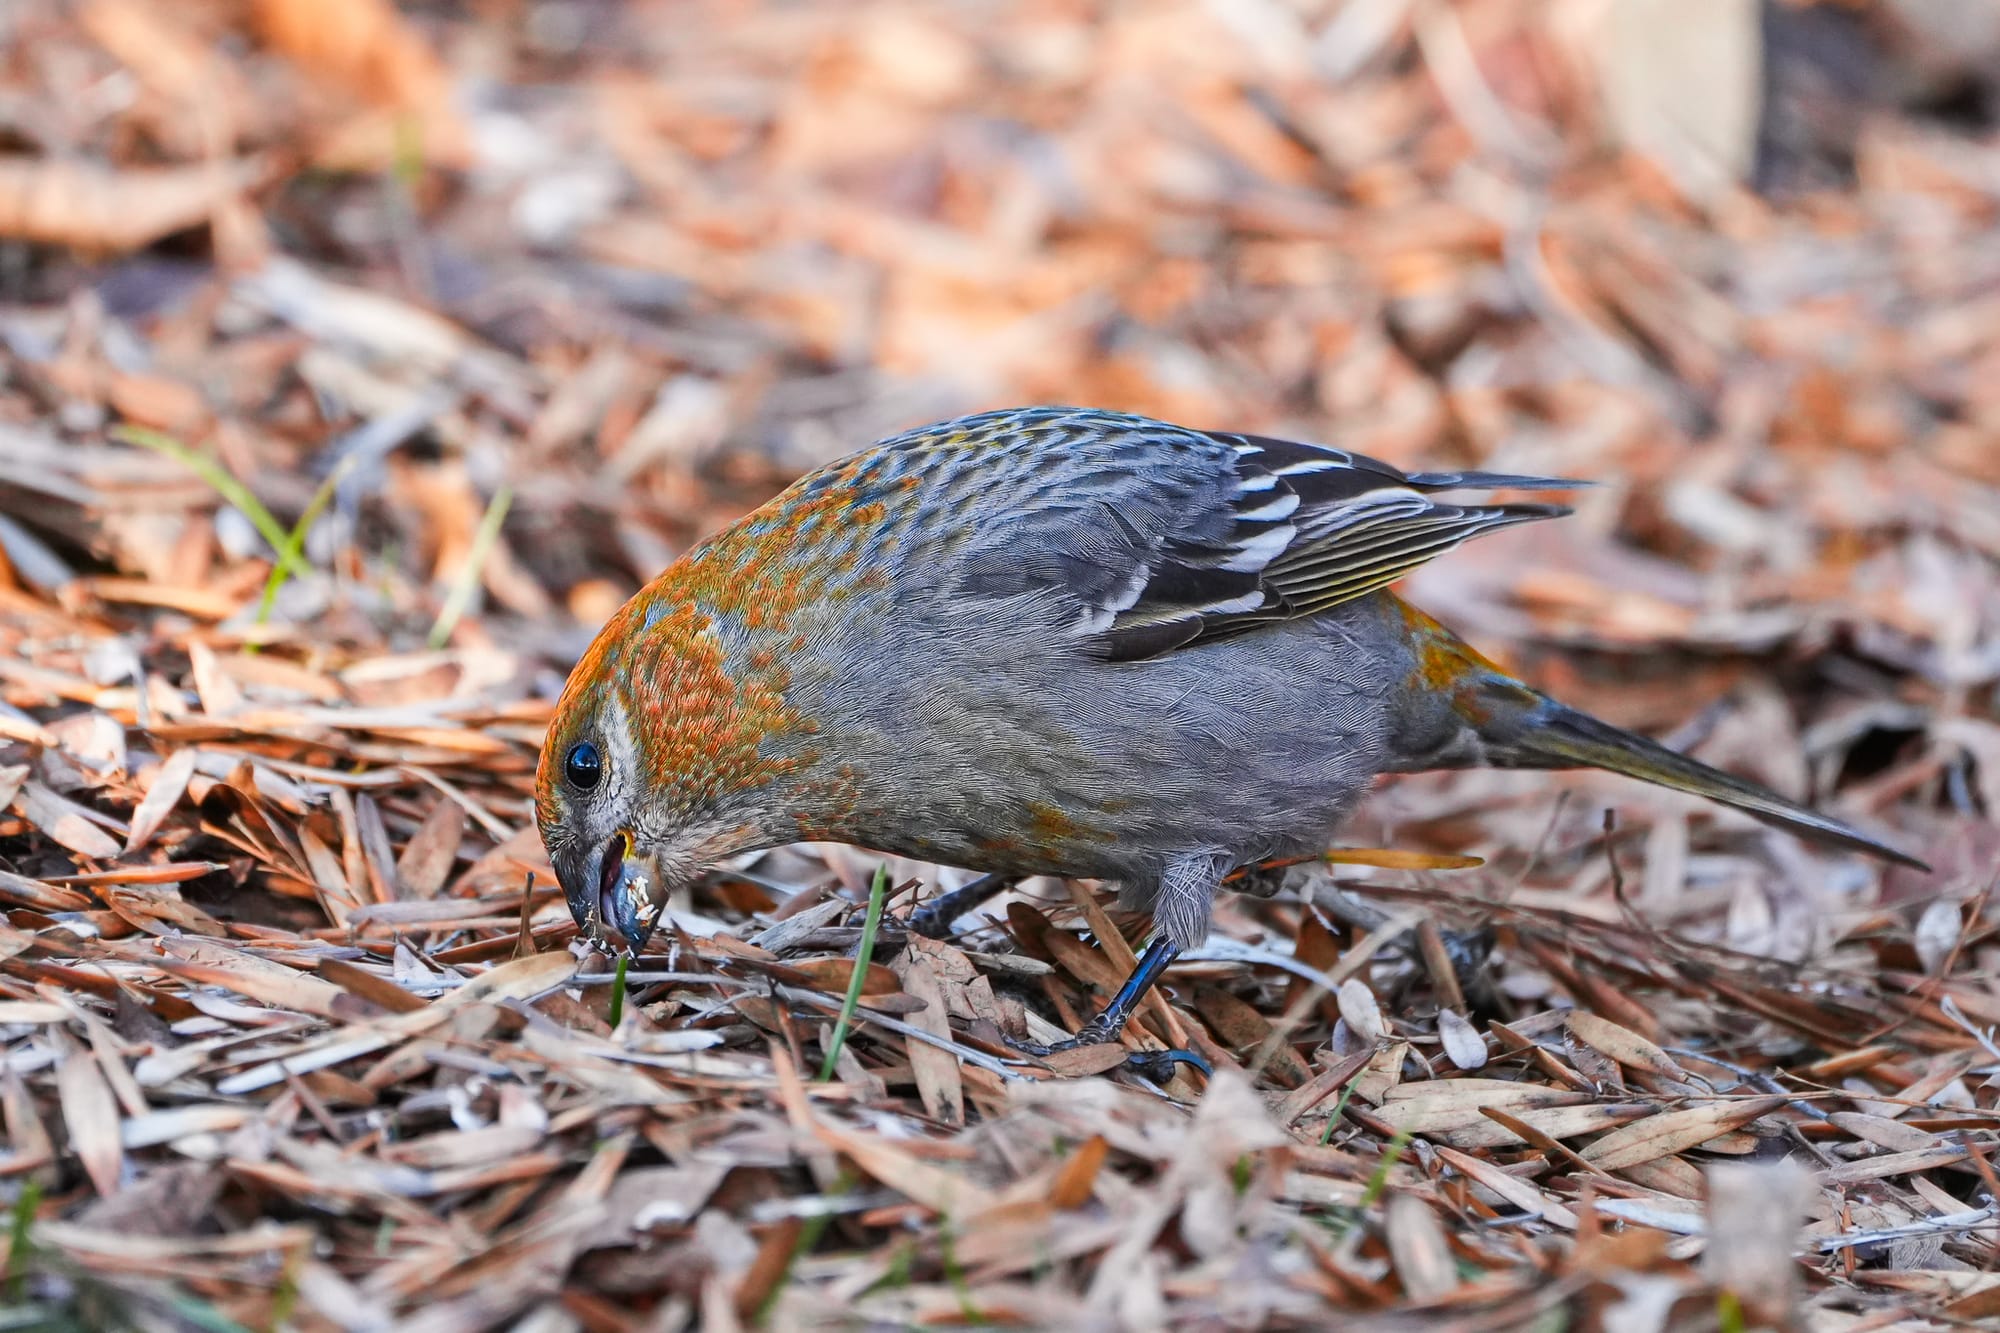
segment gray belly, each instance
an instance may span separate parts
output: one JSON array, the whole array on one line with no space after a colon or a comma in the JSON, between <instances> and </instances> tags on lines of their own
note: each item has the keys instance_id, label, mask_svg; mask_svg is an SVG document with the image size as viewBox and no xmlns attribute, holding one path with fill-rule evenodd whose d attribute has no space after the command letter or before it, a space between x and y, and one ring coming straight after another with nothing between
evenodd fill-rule
<instances>
[{"instance_id":1,"label":"gray belly","mask_svg":"<svg viewBox=\"0 0 2000 1333\"><path fill-rule=\"evenodd\" d=\"M1323 846L1383 766L1386 689L1402 677L1367 649L1371 598L1352 612L1278 624L1242 636L1198 644L1145 661L1112 664L1063 650L1061 635L986 636L977 625L902 638L902 652L929 656L881 679L898 682L850 734L874 750L862 770L891 773L895 801L879 801L859 840L886 850L984 869L1145 881L1172 857L1201 848L1226 850L1237 864Z\"/></svg>"}]
</instances>

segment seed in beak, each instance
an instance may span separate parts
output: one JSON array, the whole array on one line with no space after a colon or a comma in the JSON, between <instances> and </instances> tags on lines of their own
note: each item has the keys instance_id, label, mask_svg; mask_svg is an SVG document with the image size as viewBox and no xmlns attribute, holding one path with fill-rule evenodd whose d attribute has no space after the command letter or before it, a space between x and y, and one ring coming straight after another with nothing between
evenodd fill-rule
<instances>
[{"instance_id":1,"label":"seed in beak","mask_svg":"<svg viewBox=\"0 0 2000 1333\"><path fill-rule=\"evenodd\" d=\"M619 918L616 907L625 858L630 844L627 834L620 832L612 837L606 847L600 863L597 911L597 924L600 931L608 935L619 934L618 927Z\"/></svg>"}]
</instances>

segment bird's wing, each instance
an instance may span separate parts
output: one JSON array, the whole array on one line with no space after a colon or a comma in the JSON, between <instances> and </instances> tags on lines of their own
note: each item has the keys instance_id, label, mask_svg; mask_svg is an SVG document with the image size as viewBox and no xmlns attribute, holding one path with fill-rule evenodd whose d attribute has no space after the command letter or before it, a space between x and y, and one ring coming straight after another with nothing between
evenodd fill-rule
<instances>
[{"instance_id":1,"label":"bird's wing","mask_svg":"<svg viewBox=\"0 0 2000 1333\"><path fill-rule=\"evenodd\" d=\"M1483 532L1569 513L1565 506L1541 503L1456 504L1433 498L1433 492L1467 489L1559 490L1588 484L1564 479L1479 472L1405 472L1366 456L1333 447L1238 434L1197 432L1136 416L1080 410L1037 409L1034 414L989 414L973 432L991 443L1018 443L1028 431L1040 437L1016 458L1032 458L1036 484L1016 497L997 546L970 560L966 590L978 594L1051 588L1082 605L1079 625L1092 650L1113 661L1148 658L1192 642L1316 613L1384 587L1436 555Z\"/></svg>"},{"instance_id":2,"label":"bird's wing","mask_svg":"<svg viewBox=\"0 0 2000 1333\"><path fill-rule=\"evenodd\" d=\"M1566 515L1568 507L1543 503L1459 504L1433 499L1432 492L1463 489L1557 489L1582 484L1562 479L1477 472L1407 473L1363 455L1329 446L1218 432L1209 436L1229 451L1221 482L1230 520L1225 531L1170 532L1149 555L1145 586L1131 605L1119 610L1097 639L1110 659L1144 658L1200 638L1236 633L1272 620L1312 615L1387 586L1417 566L1468 539L1509 525Z\"/></svg>"}]
</instances>

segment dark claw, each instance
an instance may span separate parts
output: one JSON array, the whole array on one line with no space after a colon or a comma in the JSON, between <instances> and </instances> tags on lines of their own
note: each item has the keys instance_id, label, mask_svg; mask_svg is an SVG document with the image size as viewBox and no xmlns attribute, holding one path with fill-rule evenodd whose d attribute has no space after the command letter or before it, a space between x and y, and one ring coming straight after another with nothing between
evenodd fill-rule
<instances>
[{"instance_id":1,"label":"dark claw","mask_svg":"<svg viewBox=\"0 0 2000 1333\"><path fill-rule=\"evenodd\" d=\"M1124 1068L1157 1084L1165 1084L1172 1079L1177 1066L1184 1064L1192 1067L1206 1077L1212 1077L1212 1067L1207 1060L1191 1051L1176 1048L1157 1051L1136 1052L1128 1057Z\"/></svg>"},{"instance_id":2,"label":"dark claw","mask_svg":"<svg viewBox=\"0 0 2000 1333\"><path fill-rule=\"evenodd\" d=\"M1079 1044L1073 1040L1049 1044L1045 1044L1024 1040L1019 1040L1003 1034L1003 1039L1010 1048L1022 1054L1033 1058L1040 1059L1061 1050L1073 1049Z\"/></svg>"},{"instance_id":3,"label":"dark claw","mask_svg":"<svg viewBox=\"0 0 2000 1333\"><path fill-rule=\"evenodd\" d=\"M1008 1046L1024 1055L1039 1059L1055 1053L1075 1049L1085 1045L1101 1044L1102 1038L1086 1041L1080 1036L1046 1044L1015 1038L1003 1034L1002 1038Z\"/></svg>"},{"instance_id":4,"label":"dark claw","mask_svg":"<svg viewBox=\"0 0 2000 1333\"><path fill-rule=\"evenodd\" d=\"M1186 1064L1206 1076L1212 1076L1212 1067L1206 1059L1184 1048L1129 1053L1122 1067L1159 1085L1171 1081L1177 1066ZM1116 1040L1116 1036L1087 1025L1077 1037L1046 1044L1006 1038L1007 1045L1022 1053L1037 1058L1043 1058L1055 1053L1086 1046L1106 1044Z\"/></svg>"},{"instance_id":5,"label":"dark claw","mask_svg":"<svg viewBox=\"0 0 2000 1333\"><path fill-rule=\"evenodd\" d=\"M1147 945L1132 974L1102 1011L1083 1026L1074 1038L1044 1046L1008 1041L1011 1045L1027 1054L1041 1057L1057 1051L1116 1042L1132 1013L1146 992L1181 951L1164 936L1155 936ZM1199 1063L1198 1057L1186 1056L1189 1061Z\"/></svg>"},{"instance_id":6,"label":"dark claw","mask_svg":"<svg viewBox=\"0 0 2000 1333\"><path fill-rule=\"evenodd\" d=\"M949 935L949 920L933 910L933 905L928 905L910 914L906 921L907 933L935 940L943 940Z\"/></svg>"},{"instance_id":7,"label":"dark claw","mask_svg":"<svg viewBox=\"0 0 2000 1333\"><path fill-rule=\"evenodd\" d=\"M909 915L907 926L910 933L941 940L949 936L952 924L958 918L1011 887L1012 878L995 874L986 874L955 890L938 896Z\"/></svg>"}]
</instances>

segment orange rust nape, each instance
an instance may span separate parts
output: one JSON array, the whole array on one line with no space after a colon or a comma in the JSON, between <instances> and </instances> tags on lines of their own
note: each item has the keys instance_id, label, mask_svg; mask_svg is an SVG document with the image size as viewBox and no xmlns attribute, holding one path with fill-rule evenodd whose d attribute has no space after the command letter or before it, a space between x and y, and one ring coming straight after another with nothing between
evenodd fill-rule
<instances>
[{"instance_id":1,"label":"orange rust nape","mask_svg":"<svg viewBox=\"0 0 2000 1333\"><path fill-rule=\"evenodd\" d=\"M773 736L811 736L821 729L817 720L800 714L785 698L792 681L782 654L767 643L738 661L728 646L741 631L792 631L793 653L806 647L800 613L847 600L872 582L853 573L869 548L881 541L890 516L884 493L907 486L911 479L882 479L878 461L864 456L800 483L690 551L641 590L605 626L571 675L544 750L543 770L538 776L538 809L546 821L555 818L549 755L564 751L581 724L581 695L592 688L613 688L631 720L646 760L648 786L690 808L804 773L820 756L810 747L777 756L768 751Z\"/></svg>"},{"instance_id":2,"label":"orange rust nape","mask_svg":"<svg viewBox=\"0 0 2000 1333\"><path fill-rule=\"evenodd\" d=\"M863 455L789 489L690 551L650 585L646 592L673 596L753 629L781 628L803 607L823 601L842 601L856 591L855 569L890 517L883 480L873 474L880 460ZM917 479L909 478L886 484L900 489Z\"/></svg>"},{"instance_id":3,"label":"orange rust nape","mask_svg":"<svg viewBox=\"0 0 2000 1333\"><path fill-rule=\"evenodd\" d=\"M629 671L622 674L622 695L645 758L647 783L653 791L673 794L691 808L789 776L803 767L811 756L799 753L778 757L764 752L769 737L807 732L806 720L785 700L790 673L774 660L760 670L732 665L711 616L686 602L658 616L641 636Z\"/></svg>"}]
</instances>

